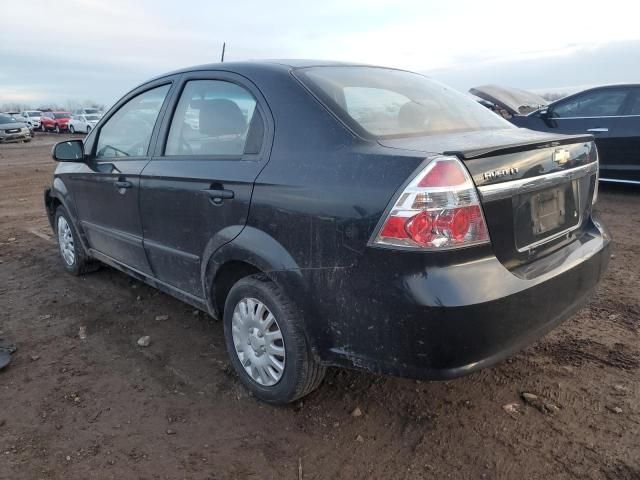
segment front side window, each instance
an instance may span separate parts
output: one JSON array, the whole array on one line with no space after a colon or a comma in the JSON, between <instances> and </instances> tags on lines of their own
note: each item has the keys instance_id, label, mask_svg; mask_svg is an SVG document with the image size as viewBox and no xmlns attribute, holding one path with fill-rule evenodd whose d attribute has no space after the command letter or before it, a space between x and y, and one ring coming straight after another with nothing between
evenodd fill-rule
<instances>
[{"instance_id":1,"label":"front side window","mask_svg":"<svg viewBox=\"0 0 640 480\"><path fill-rule=\"evenodd\" d=\"M623 89L608 89L596 91L588 92L555 106L552 110L552 118L589 117L617 116L627 95L627 91Z\"/></svg>"},{"instance_id":2,"label":"front side window","mask_svg":"<svg viewBox=\"0 0 640 480\"><path fill-rule=\"evenodd\" d=\"M166 156L185 155L212 155L239 156L245 153L250 128L259 114L256 109L256 101L252 94L242 87L230 82L215 80L195 80L187 82L179 101L171 124L165 151Z\"/></svg>"},{"instance_id":3,"label":"front side window","mask_svg":"<svg viewBox=\"0 0 640 480\"><path fill-rule=\"evenodd\" d=\"M171 85L165 85L147 91L138 95L130 100L113 115L100 130L97 144L96 157L101 158L125 157L134 156L146 156L154 127L159 113Z\"/></svg>"},{"instance_id":4,"label":"front side window","mask_svg":"<svg viewBox=\"0 0 640 480\"><path fill-rule=\"evenodd\" d=\"M386 137L426 135L443 133L506 128L515 128L512 124L496 115L469 97L418 74L404 71L382 68L349 66L345 67L313 67L296 70L295 75L339 117L350 126L369 135L382 138Z\"/></svg>"}]
</instances>

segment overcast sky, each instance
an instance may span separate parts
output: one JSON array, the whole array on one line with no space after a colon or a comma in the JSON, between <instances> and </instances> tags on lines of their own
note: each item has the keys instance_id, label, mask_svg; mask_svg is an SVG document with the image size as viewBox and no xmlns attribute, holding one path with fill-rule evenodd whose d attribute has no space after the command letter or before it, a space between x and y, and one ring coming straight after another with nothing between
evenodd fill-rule
<instances>
[{"instance_id":1,"label":"overcast sky","mask_svg":"<svg viewBox=\"0 0 640 480\"><path fill-rule=\"evenodd\" d=\"M640 82L640 3L614 0L550 1L520 2L496 0L472 1L415 1L359 0L285 1L67 0L2 1L0 24L0 103L18 102L38 105L88 99L110 104L135 85L155 75L186 66L219 61L222 42L227 41L227 61L267 58L311 58L345 60L393 66L427 73L463 91L477 84L493 83L538 90L618 82Z\"/></svg>"}]
</instances>

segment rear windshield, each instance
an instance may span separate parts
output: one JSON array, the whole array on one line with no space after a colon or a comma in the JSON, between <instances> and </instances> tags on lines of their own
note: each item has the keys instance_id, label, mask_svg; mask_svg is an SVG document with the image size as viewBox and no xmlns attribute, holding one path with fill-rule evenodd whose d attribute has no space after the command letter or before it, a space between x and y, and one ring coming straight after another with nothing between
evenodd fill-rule
<instances>
[{"instance_id":1,"label":"rear windshield","mask_svg":"<svg viewBox=\"0 0 640 480\"><path fill-rule=\"evenodd\" d=\"M91 121L95 121L99 120L100 117L96 115L87 115L85 116L86 120Z\"/></svg>"},{"instance_id":2,"label":"rear windshield","mask_svg":"<svg viewBox=\"0 0 640 480\"><path fill-rule=\"evenodd\" d=\"M67 118L71 117L71 114L67 112L62 112L60 113L54 113L54 118L59 119L63 118Z\"/></svg>"},{"instance_id":3,"label":"rear windshield","mask_svg":"<svg viewBox=\"0 0 640 480\"><path fill-rule=\"evenodd\" d=\"M469 97L418 74L385 68L348 66L350 67L312 67L295 70L295 75L339 117L357 132L381 138L426 135L514 127L509 123Z\"/></svg>"}]
</instances>

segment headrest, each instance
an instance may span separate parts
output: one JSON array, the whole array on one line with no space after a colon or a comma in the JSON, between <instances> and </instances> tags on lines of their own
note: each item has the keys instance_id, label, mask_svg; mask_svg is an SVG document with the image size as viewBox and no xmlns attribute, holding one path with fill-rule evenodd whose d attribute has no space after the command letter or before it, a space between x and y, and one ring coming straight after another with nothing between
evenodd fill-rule
<instances>
[{"instance_id":1,"label":"headrest","mask_svg":"<svg viewBox=\"0 0 640 480\"><path fill-rule=\"evenodd\" d=\"M199 102L199 127L201 134L215 136L244 134L247 127L245 118L237 104L231 100L225 99L210 99Z\"/></svg>"},{"instance_id":2,"label":"headrest","mask_svg":"<svg viewBox=\"0 0 640 480\"><path fill-rule=\"evenodd\" d=\"M424 106L415 102L410 101L404 104L400 109L398 115L398 122L401 127L413 129L420 129L424 124L427 118L428 112Z\"/></svg>"}]
</instances>

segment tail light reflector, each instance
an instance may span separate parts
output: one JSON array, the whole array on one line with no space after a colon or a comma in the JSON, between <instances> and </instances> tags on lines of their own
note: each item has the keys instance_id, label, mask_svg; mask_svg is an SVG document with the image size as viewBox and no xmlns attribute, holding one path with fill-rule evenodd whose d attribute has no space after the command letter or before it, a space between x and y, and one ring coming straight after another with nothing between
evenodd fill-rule
<instances>
[{"instance_id":1,"label":"tail light reflector","mask_svg":"<svg viewBox=\"0 0 640 480\"><path fill-rule=\"evenodd\" d=\"M411 181L398 198L374 238L373 244L423 250L440 250L470 246L489 242L489 237L478 195L474 184L464 165L457 158L441 156L435 158L420 172Z\"/></svg>"}]
</instances>

